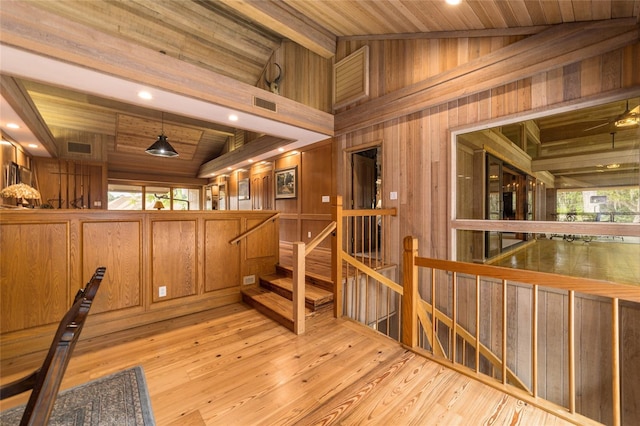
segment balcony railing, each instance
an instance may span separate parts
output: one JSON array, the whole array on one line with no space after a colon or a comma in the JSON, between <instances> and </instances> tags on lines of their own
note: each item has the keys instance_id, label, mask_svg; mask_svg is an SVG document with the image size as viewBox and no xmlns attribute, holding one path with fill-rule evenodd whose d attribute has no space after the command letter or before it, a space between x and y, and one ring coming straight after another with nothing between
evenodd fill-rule
<instances>
[{"instance_id":1,"label":"balcony railing","mask_svg":"<svg viewBox=\"0 0 640 426\"><path fill-rule=\"evenodd\" d=\"M337 226L334 241L335 314L339 317L346 316L400 341L412 350L572 422L582 424L627 424L635 414L624 408L634 405L633 396L638 387L635 372L640 370L640 341L627 337L638 334L632 325L640 323L640 286L533 271L419 257L417 239L410 237L405 238L402 265L402 281L395 276L398 272L384 249L390 222L396 212L392 210L343 210L338 202L334 214ZM372 229L374 221L381 226ZM370 236L368 243L360 244Z\"/></svg>"}]
</instances>

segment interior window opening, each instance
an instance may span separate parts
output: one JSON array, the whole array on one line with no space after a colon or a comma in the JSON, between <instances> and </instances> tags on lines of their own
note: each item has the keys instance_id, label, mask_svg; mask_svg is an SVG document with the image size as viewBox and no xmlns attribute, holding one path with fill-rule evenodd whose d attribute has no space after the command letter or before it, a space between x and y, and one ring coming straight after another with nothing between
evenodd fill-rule
<instances>
[{"instance_id":1,"label":"interior window opening","mask_svg":"<svg viewBox=\"0 0 640 426\"><path fill-rule=\"evenodd\" d=\"M200 201L202 189L198 188L191 188L151 185L136 185L128 184L110 183L108 186L108 210L200 210L201 201Z\"/></svg>"},{"instance_id":2,"label":"interior window opening","mask_svg":"<svg viewBox=\"0 0 640 426\"><path fill-rule=\"evenodd\" d=\"M595 253L637 253L640 237L632 235L616 235L625 229L608 225L640 222L640 142L637 123L633 126L620 126L610 117L617 117L628 109L638 111L640 98L631 98L597 106L457 135L455 142L455 161L453 172L455 200L453 222L455 245L453 256L456 260L518 267L528 263L528 269L544 270L530 263L543 256L548 267L555 265L554 255L561 256L560 250L591 250L590 259L600 259ZM581 226L558 226L559 222L582 222ZM464 224L465 219L478 220L477 224ZM569 270L549 270L571 274ZM617 277L620 283L629 278ZM504 221L521 222L507 225ZM577 231L587 235L571 235ZM516 232L525 228L529 233ZM572 243L571 247L557 243ZM606 280L612 277L593 277Z\"/></svg>"}]
</instances>

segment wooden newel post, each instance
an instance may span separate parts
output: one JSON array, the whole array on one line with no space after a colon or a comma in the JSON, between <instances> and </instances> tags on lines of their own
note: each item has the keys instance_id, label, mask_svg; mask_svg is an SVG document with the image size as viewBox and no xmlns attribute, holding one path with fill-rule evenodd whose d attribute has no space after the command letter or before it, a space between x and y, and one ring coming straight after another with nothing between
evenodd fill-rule
<instances>
[{"instance_id":1,"label":"wooden newel post","mask_svg":"<svg viewBox=\"0 0 640 426\"><path fill-rule=\"evenodd\" d=\"M302 242L293 242L293 284L292 289L293 309L294 333L298 335L305 333L305 277L306 273L305 268L305 244Z\"/></svg>"},{"instance_id":2,"label":"wooden newel post","mask_svg":"<svg viewBox=\"0 0 640 426\"><path fill-rule=\"evenodd\" d=\"M343 314L343 296L342 273L342 249L343 245L342 238L343 223L342 218L342 196L337 196L332 198L332 219L336 224L336 228L332 240L332 256L331 261L332 279L334 287L334 316L339 319Z\"/></svg>"},{"instance_id":3,"label":"wooden newel post","mask_svg":"<svg viewBox=\"0 0 640 426\"><path fill-rule=\"evenodd\" d=\"M415 264L415 259L418 254L418 243L417 239L410 236L406 236L403 242L404 249L403 256L403 292L402 315L402 343L410 347L416 347L418 343L418 326L417 309L419 301L418 282L418 268Z\"/></svg>"}]
</instances>

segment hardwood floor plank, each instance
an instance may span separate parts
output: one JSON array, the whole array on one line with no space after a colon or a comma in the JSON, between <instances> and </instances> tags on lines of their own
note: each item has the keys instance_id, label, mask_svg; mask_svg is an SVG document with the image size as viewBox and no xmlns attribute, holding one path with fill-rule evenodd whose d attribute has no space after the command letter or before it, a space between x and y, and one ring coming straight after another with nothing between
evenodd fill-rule
<instances>
[{"instance_id":1,"label":"hardwood floor plank","mask_svg":"<svg viewBox=\"0 0 640 426\"><path fill-rule=\"evenodd\" d=\"M242 303L209 311L82 341L78 345L64 378L63 389L136 365L143 366L156 422L159 426L262 425L364 424L381 425L453 425L457 424L530 425L568 424L552 415L406 350L396 342L349 320L333 318L328 311L308 318L307 332L299 337ZM41 352L17 359L2 359L2 383L28 372L40 363L45 353ZM0 408L5 409L26 402L28 393L1 401Z\"/></svg>"}]
</instances>

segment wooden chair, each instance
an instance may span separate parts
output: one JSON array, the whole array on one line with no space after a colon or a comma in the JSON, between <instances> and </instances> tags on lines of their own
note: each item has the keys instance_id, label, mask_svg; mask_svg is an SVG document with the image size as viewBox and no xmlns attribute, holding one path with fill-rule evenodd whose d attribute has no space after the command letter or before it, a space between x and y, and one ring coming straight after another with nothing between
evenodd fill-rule
<instances>
[{"instance_id":1,"label":"wooden chair","mask_svg":"<svg viewBox=\"0 0 640 426\"><path fill-rule=\"evenodd\" d=\"M0 388L0 399L4 399L32 389L32 391L21 420L20 425L46 425L50 416L66 369L95 296L106 271L106 267L99 267L85 287L77 292L72 306L62 319L59 325L46 357L41 367L28 376L5 385Z\"/></svg>"}]
</instances>

